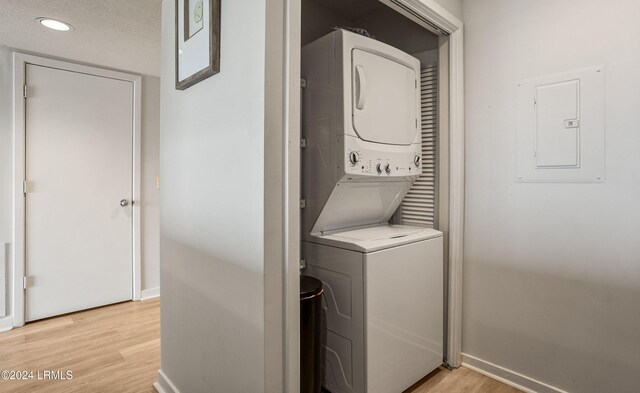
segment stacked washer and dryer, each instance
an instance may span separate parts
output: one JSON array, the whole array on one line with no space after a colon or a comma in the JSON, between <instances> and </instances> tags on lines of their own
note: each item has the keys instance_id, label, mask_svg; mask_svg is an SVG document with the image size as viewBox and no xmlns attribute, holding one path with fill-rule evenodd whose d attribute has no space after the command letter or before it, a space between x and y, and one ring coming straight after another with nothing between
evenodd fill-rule
<instances>
[{"instance_id":1,"label":"stacked washer and dryer","mask_svg":"<svg viewBox=\"0 0 640 393\"><path fill-rule=\"evenodd\" d=\"M345 30L340 29L302 47L302 76L306 81L302 101L302 129L307 145L302 154L302 191L307 205L302 211L302 256L306 261L305 273L321 279L324 290L323 306L327 321L323 329L325 365L323 386L333 393L386 393L403 391L443 363L443 240L441 232L428 228L388 224L414 181L422 172L420 118L420 64L417 59L389 45Z\"/></svg>"}]
</instances>

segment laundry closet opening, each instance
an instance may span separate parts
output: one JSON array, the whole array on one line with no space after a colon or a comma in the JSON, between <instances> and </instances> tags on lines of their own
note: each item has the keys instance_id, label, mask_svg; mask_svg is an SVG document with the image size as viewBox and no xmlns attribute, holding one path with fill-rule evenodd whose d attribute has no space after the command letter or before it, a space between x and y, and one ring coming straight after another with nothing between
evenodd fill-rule
<instances>
[{"instance_id":1,"label":"laundry closet opening","mask_svg":"<svg viewBox=\"0 0 640 393\"><path fill-rule=\"evenodd\" d=\"M409 19L397 1L357 0L303 0L301 11L301 137L304 143L301 153L301 196L304 202L301 214L301 257L305 262L300 274L320 279L323 290L318 364L309 363L307 333L302 339L301 392L314 391L319 385L331 392L403 391L446 361L447 257L448 204L447 61L447 43L438 30L415 17ZM302 322L303 329L310 328L307 320ZM315 367L314 373L304 368Z\"/></svg>"}]
</instances>

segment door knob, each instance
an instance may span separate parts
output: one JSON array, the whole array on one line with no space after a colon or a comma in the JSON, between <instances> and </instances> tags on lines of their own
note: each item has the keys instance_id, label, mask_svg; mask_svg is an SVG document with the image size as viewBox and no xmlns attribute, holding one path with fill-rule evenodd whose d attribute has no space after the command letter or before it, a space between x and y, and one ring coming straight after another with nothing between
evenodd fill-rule
<instances>
[{"instance_id":1,"label":"door knob","mask_svg":"<svg viewBox=\"0 0 640 393\"><path fill-rule=\"evenodd\" d=\"M122 199L120 202L120 206L125 207L129 205L129 201L125 199Z\"/></svg>"}]
</instances>

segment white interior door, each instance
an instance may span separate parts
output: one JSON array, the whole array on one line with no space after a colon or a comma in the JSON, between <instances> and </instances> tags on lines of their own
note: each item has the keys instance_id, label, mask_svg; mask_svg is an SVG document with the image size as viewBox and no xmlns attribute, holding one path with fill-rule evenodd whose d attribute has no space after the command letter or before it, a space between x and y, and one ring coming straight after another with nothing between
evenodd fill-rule
<instances>
[{"instance_id":1,"label":"white interior door","mask_svg":"<svg viewBox=\"0 0 640 393\"><path fill-rule=\"evenodd\" d=\"M132 240L133 92L132 82L29 64L26 68L26 81L28 92L25 109L26 131L25 171L26 179L25 240L27 288L25 295L25 320L29 321L79 310L132 299L132 273L133 269Z\"/></svg>"}]
</instances>

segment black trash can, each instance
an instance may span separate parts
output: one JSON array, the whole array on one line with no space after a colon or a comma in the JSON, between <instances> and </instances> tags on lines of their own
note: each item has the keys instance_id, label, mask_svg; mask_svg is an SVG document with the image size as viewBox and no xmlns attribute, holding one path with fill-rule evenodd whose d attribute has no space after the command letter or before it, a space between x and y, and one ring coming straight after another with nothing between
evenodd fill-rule
<instances>
[{"instance_id":1,"label":"black trash can","mask_svg":"<svg viewBox=\"0 0 640 393\"><path fill-rule=\"evenodd\" d=\"M322 380L321 369L321 339L322 295L323 290L321 281L313 277L301 275L300 278L300 337L301 359L300 379L301 393L320 393Z\"/></svg>"}]
</instances>

